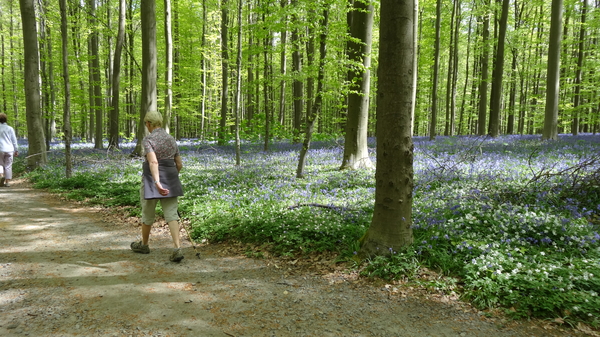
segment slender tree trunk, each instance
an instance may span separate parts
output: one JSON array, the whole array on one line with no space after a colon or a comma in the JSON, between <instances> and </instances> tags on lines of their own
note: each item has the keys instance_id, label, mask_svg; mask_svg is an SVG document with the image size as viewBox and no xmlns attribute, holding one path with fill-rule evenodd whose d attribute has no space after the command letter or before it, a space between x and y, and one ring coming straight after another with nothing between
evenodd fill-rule
<instances>
[{"instance_id":1,"label":"slender tree trunk","mask_svg":"<svg viewBox=\"0 0 600 337\"><path fill-rule=\"evenodd\" d=\"M238 10L237 17L238 21L237 44L237 50L236 65L237 69L236 74L236 83L235 106L235 137L236 159L236 166L241 166L241 151L240 128L240 117L242 112L241 105L241 96L242 74L242 4L242 0L238 0Z\"/></svg>"},{"instance_id":2,"label":"slender tree trunk","mask_svg":"<svg viewBox=\"0 0 600 337\"><path fill-rule=\"evenodd\" d=\"M497 45L495 61L492 78L492 83L490 109L489 134L493 137L497 137L499 135L500 121L500 114L502 99L502 83L503 83L505 44L509 7L509 0L497 0L502 2L502 11L499 26L499 33Z\"/></svg>"},{"instance_id":3,"label":"slender tree trunk","mask_svg":"<svg viewBox=\"0 0 600 337\"><path fill-rule=\"evenodd\" d=\"M13 113L15 117L15 122L14 127L16 136L19 137L20 135L19 111L19 107L17 98L16 69L16 61L12 61L10 69L11 69L11 76L13 103ZM13 9L13 4L12 0L9 4L9 13L10 19L9 30L10 36L15 36L14 20ZM10 56L11 60L16 60L15 53L14 39L9 39ZM27 73L24 73L25 77L27 76ZM33 13L34 17L35 20L35 13ZM25 47L22 48L25 50ZM25 42L25 36L24 39Z\"/></svg>"},{"instance_id":4,"label":"slender tree trunk","mask_svg":"<svg viewBox=\"0 0 600 337\"><path fill-rule=\"evenodd\" d=\"M121 57L125 35L125 24L126 4L126 0L119 0L119 23L116 43L113 63L112 91L110 127L109 147L119 148L119 123L120 109L119 105L120 101L120 83L121 61Z\"/></svg>"},{"instance_id":5,"label":"slender tree trunk","mask_svg":"<svg viewBox=\"0 0 600 337\"><path fill-rule=\"evenodd\" d=\"M91 97L90 101L93 113L91 118L94 122L92 132L94 132L94 148L99 149L103 148L102 99L101 82L98 43L98 28L96 28L96 2L93 0L88 0L89 20L90 26L92 30L89 36L89 40L90 74L90 91Z\"/></svg>"},{"instance_id":6,"label":"slender tree trunk","mask_svg":"<svg viewBox=\"0 0 600 337\"><path fill-rule=\"evenodd\" d=\"M171 6L171 0L164 0L165 11L164 15L165 23L164 31L165 35L165 51L166 55L165 74L165 95L164 102L165 100L164 113L164 121L163 125L168 134L170 129L173 100L173 43L171 19L172 15Z\"/></svg>"},{"instance_id":7,"label":"slender tree trunk","mask_svg":"<svg viewBox=\"0 0 600 337\"><path fill-rule=\"evenodd\" d=\"M224 145L227 137L227 127L226 129L227 121L228 104L229 88L228 84L229 76L229 64L228 41L228 24L229 26L228 17L228 0L222 0L221 5L221 52L222 56L221 60L222 74L221 103L219 135L218 140L219 145Z\"/></svg>"},{"instance_id":8,"label":"slender tree trunk","mask_svg":"<svg viewBox=\"0 0 600 337\"><path fill-rule=\"evenodd\" d=\"M581 7L582 14L581 15L581 25L579 33L579 38L577 60L577 64L575 80L575 91L573 99L573 109L574 113L572 121L572 129L571 131L573 135L577 135L579 133L580 121L580 116L579 112L581 100L582 77L584 54L585 45L586 25L587 0L582 0Z\"/></svg>"},{"instance_id":9,"label":"slender tree trunk","mask_svg":"<svg viewBox=\"0 0 600 337\"><path fill-rule=\"evenodd\" d=\"M286 81L287 67L287 57L286 53L287 47L287 15L283 18L284 26L281 32L281 45L280 68L280 73L282 77L280 83L279 111L279 116L278 120L280 125L284 125L285 119L286 91L287 79ZM281 0L280 3L282 10L289 4L289 0Z\"/></svg>"},{"instance_id":10,"label":"slender tree trunk","mask_svg":"<svg viewBox=\"0 0 600 337\"><path fill-rule=\"evenodd\" d=\"M560 48L562 37L562 18L563 0L552 0L551 26L550 31L550 37L548 55L546 103L544 125L542 139L547 140L558 140L557 126L558 122L558 115L560 72Z\"/></svg>"},{"instance_id":11,"label":"slender tree trunk","mask_svg":"<svg viewBox=\"0 0 600 337\"><path fill-rule=\"evenodd\" d=\"M300 36L298 28L293 28L291 40L293 49L292 56L293 88L292 86L293 96L293 100L294 114L293 123L294 141L297 142L300 138L300 132L302 120L304 93L303 82L300 78L302 68ZM297 25L299 19L296 13L292 17L292 21ZM292 0L291 5L297 8L298 4L297 0Z\"/></svg>"},{"instance_id":12,"label":"slender tree trunk","mask_svg":"<svg viewBox=\"0 0 600 337\"><path fill-rule=\"evenodd\" d=\"M473 16L470 16L469 20L468 31L467 51L465 65L465 74L464 85L462 94L461 109L460 107L458 130L458 134L462 134L463 126L464 114L466 98L466 94L470 78L469 75L470 75L469 71L470 63L469 64L471 49L471 36L472 20ZM468 127L467 132L468 134Z\"/></svg>"},{"instance_id":13,"label":"slender tree trunk","mask_svg":"<svg viewBox=\"0 0 600 337\"><path fill-rule=\"evenodd\" d=\"M200 62L201 70L201 83L202 87L201 108L200 131L200 138L204 140L206 125L205 127L206 113L206 104L207 82L207 74L206 59L204 53L206 49L206 22L207 18L206 11L207 11L206 4L206 0L202 0L202 27L201 48L202 52L200 56L201 58Z\"/></svg>"},{"instance_id":14,"label":"slender tree trunk","mask_svg":"<svg viewBox=\"0 0 600 337\"><path fill-rule=\"evenodd\" d=\"M453 3L450 23L450 40L449 49L448 66L446 86L446 114L444 130L444 135L447 136L452 135L451 127L453 129L453 123L454 113L451 109L453 81L452 81L454 73L456 72L454 60L457 55L455 52L455 48L457 48L458 44L454 39L455 35L455 21L459 21L456 17L457 14L458 0L453 0L452 3Z\"/></svg>"},{"instance_id":15,"label":"slender tree trunk","mask_svg":"<svg viewBox=\"0 0 600 337\"><path fill-rule=\"evenodd\" d=\"M439 79L440 57L440 51L441 17L441 10L442 2L441 0L437 0L436 11L435 35L434 56L434 64L433 83L432 94L431 121L429 133L430 133L429 140L434 140L437 136L438 102L438 85Z\"/></svg>"},{"instance_id":16,"label":"slender tree trunk","mask_svg":"<svg viewBox=\"0 0 600 337\"><path fill-rule=\"evenodd\" d=\"M272 94L271 79L273 71L271 62L269 62L269 58L271 51L273 39L271 33L264 39L263 58L264 62L263 73L263 90L265 118L264 141L263 151L268 151L271 138L272 138L272 125L274 110L270 94L271 92ZM263 12L263 23L265 20L266 14Z\"/></svg>"},{"instance_id":17,"label":"slender tree trunk","mask_svg":"<svg viewBox=\"0 0 600 337\"><path fill-rule=\"evenodd\" d=\"M304 178L304 170L306 162L306 158L310 145L315 123L318 117L322 107L324 82L324 72L326 56L326 42L328 26L328 19L329 13L327 9L324 9L322 19L319 26L321 30L320 39L320 52L317 83L317 89L315 101L310 114L307 119L304 142L299 157L299 161L296 174L296 178Z\"/></svg>"},{"instance_id":18,"label":"slender tree trunk","mask_svg":"<svg viewBox=\"0 0 600 337\"><path fill-rule=\"evenodd\" d=\"M481 78L479 88L479 99L478 128L477 135L486 135L486 128L487 106L488 102L487 98L488 86L488 76L489 54L489 48L488 43L490 34L489 29L490 22L489 14L483 14L482 50L483 49L481 56ZM486 2L485 6L489 7L489 3Z\"/></svg>"},{"instance_id":19,"label":"slender tree trunk","mask_svg":"<svg viewBox=\"0 0 600 337\"><path fill-rule=\"evenodd\" d=\"M70 82L68 66L68 40L66 0L60 0L59 2L61 17L62 54L62 68L63 72L64 94L63 119L63 126L65 146L65 176L70 179L72 172L71 147L71 142L72 134L70 118Z\"/></svg>"}]
</instances>

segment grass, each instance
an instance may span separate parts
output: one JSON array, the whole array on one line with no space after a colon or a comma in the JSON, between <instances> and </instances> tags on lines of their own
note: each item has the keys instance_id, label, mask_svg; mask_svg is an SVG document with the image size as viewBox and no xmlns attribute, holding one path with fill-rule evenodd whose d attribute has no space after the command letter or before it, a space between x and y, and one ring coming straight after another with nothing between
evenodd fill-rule
<instances>
[{"instance_id":1,"label":"grass","mask_svg":"<svg viewBox=\"0 0 600 337\"><path fill-rule=\"evenodd\" d=\"M583 322L596 327L600 324L600 223L598 214L600 210L600 135L565 136L558 141L544 142L535 136L505 136L496 138L440 137L434 142L415 137L415 179L413 220L415 245L386 258L378 257L363 263L362 274L385 279L411 278L422 267L437 270L462 285L462 296L480 308L501 308L514 317L560 318L568 322ZM371 220L375 192L373 171L339 171L344 148L334 142L315 142L309 154L305 179L295 179L300 144L280 143L272 144L271 152L261 152L262 145L246 144L242 145L242 167L234 167L235 157L232 145L223 147L191 140L179 142L185 168L181 175L186 195L180 201L180 212L193 223L193 236L211 241L232 240L255 244L275 254L291 256L328 251L339 252L341 258L351 261L357 248L357 239L363 235ZM36 186L63 194L70 198L111 207L126 207L132 215L139 215L138 200L142 160L128 158L134 144L122 144L122 150L115 152L92 150L90 143L74 145L74 176L66 180L60 144L54 144L47 167L26 174ZM14 166L23 169L24 154ZM374 161L374 139L369 144Z\"/></svg>"}]
</instances>

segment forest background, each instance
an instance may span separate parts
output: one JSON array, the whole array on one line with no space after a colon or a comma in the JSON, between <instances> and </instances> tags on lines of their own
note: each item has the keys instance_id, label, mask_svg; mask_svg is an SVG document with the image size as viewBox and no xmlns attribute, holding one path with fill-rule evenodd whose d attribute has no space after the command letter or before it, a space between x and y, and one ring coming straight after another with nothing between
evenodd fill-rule
<instances>
[{"instance_id":1,"label":"forest background","mask_svg":"<svg viewBox=\"0 0 600 337\"><path fill-rule=\"evenodd\" d=\"M156 4L158 107L167 117L167 126L177 138L232 140L235 115L240 117L242 139L298 139L314 103L318 71L319 35L323 31L321 2L296 0L268 1L177 1ZM471 1L457 0L450 2L421 1L418 5L416 93L414 112L414 135L507 134L540 134L543 128L550 40L551 1ZM140 2L99 1L69 2L66 9L68 16L68 67L71 78L70 101L73 137L94 142L99 149L105 137L133 139L140 117L142 55ZM377 1L368 3L328 0L329 24L327 28L322 110L316 122L316 133L325 137L339 137L344 133L349 96L356 93L369 99L368 112L375 114L376 71L371 71L365 85L361 82L363 71L378 69L379 5ZM598 130L597 63L599 18L597 2L567 0L561 5L560 85L558 133L594 132ZM60 11L57 2L41 1L35 6L40 59L41 111L47 142L62 135L64 96L61 57ZM19 136L26 136L23 39L18 2L5 0L0 3L0 108L9 114ZM357 27L352 28L351 8L358 12L370 11ZM117 48L120 21L124 24L121 48ZM369 135L374 135L375 118L370 118L367 126ZM235 105L236 85L241 92L239 107ZM238 50L241 54L239 72L236 63ZM242 42L237 46L238 31ZM243 6L237 18L238 5Z\"/></svg>"}]
</instances>

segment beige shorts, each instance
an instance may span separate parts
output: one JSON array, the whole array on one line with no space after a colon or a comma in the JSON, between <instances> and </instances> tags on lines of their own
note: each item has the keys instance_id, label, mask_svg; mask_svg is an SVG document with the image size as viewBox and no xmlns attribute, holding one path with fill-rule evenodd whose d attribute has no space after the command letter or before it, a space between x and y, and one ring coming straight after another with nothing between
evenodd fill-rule
<instances>
[{"instance_id":1,"label":"beige shorts","mask_svg":"<svg viewBox=\"0 0 600 337\"><path fill-rule=\"evenodd\" d=\"M155 217L157 202L160 201L161 207L163 211L166 222L175 221L179 219L178 212L178 202L177 197L166 198L158 199L144 199L144 188L142 183L140 190L140 198L142 210L142 223L148 225L152 225L155 221Z\"/></svg>"}]
</instances>

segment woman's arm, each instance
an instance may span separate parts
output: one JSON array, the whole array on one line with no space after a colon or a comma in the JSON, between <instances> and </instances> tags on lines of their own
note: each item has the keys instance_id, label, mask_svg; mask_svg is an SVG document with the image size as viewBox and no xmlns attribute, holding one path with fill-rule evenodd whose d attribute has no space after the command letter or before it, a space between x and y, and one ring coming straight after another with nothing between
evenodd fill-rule
<instances>
[{"instance_id":1,"label":"woman's arm","mask_svg":"<svg viewBox=\"0 0 600 337\"><path fill-rule=\"evenodd\" d=\"M150 170L154 183L158 190L161 195L165 195L169 194L169 190L162 187L160 180L158 165L158 161L154 152L148 152L146 155L147 160L149 164Z\"/></svg>"},{"instance_id":2,"label":"woman's arm","mask_svg":"<svg viewBox=\"0 0 600 337\"><path fill-rule=\"evenodd\" d=\"M182 161L182 159L180 155L178 153L174 158L175 164L178 172L180 172L183 166Z\"/></svg>"}]
</instances>

